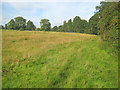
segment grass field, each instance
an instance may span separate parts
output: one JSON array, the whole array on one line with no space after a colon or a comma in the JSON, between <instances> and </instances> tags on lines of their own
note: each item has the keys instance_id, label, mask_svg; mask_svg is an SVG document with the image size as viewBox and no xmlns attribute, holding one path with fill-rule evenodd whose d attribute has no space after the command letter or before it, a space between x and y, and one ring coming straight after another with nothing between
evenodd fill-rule
<instances>
[{"instance_id":1,"label":"grass field","mask_svg":"<svg viewBox=\"0 0 120 90\"><path fill-rule=\"evenodd\" d=\"M2 32L2 59L3 77L2 75L3 88L33 88L58 88L111 88L117 88L118 86L118 64L117 60L116 60L105 51L99 47L101 43L99 36L91 35L87 34L71 33L55 32L33 31L12 31L8 30Z\"/></svg>"}]
</instances>

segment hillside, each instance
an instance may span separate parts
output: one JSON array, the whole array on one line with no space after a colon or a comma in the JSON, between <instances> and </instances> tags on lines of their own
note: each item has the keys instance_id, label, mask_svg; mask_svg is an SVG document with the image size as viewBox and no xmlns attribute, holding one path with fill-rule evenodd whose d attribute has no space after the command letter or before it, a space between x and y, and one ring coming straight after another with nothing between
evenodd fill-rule
<instances>
[{"instance_id":1,"label":"hillside","mask_svg":"<svg viewBox=\"0 0 120 90\"><path fill-rule=\"evenodd\" d=\"M43 88L48 87L53 88L57 87L64 88L72 88L76 87L85 88L117 88L118 86L118 62L105 51L104 50L100 48L101 42L100 37L95 35L84 34L76 33L52 32L38 31L19 31L6 30L2 31L2 57L3 75L2 80L3 86L3 88L34 88Z\"/></svg>"}]
</instances>

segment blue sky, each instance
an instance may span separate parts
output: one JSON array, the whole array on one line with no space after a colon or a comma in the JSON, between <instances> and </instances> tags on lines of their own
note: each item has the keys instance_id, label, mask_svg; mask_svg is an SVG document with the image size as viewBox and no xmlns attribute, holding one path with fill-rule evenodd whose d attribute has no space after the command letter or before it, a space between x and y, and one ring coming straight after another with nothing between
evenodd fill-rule
<instances>
[{"instance_id":1,"label":"blue sky","mask_svg":"<svg viewBox=\"0 0 120 90\"><path fill-rule=\"evenodd\" d=\"M25 19L33 21L34 24L38 27L40 27L40 20L43 19L49 19L52 25L52 27L56 25L58 26L62 24L64 20L69 21L67 20L72 19L72 21L75 16L80 16L81 19L86 19L88 21L93 14L94 16L95 8L98 4L99 6L100 0L93 1L87 0L72 1L66 0L68 1L63 0L60 2L61 1L52 0L52 2L49 2L48 0L39 2L35 0L33 1L29 0L29 2L26 0L21 1L17 2L13 0L11 3L9 0L5 0L7 1L2 2L2 13L0 17L2 17L2 22L0 22L0 24L4 25L6 23L12 19L13 19L18 16L23 16Z\"/></svg>"}]
</instances>

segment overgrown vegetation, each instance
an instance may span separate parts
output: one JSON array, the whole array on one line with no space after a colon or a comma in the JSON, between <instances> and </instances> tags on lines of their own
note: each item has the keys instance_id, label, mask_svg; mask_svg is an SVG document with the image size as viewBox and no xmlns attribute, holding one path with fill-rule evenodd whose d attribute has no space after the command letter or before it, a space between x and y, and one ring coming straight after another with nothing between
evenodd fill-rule
<instances>
[{"instance_id":1,"label":"overgrown vegetation","mask_svg":"<svg viewBox=\"0 0 120 90\"><path fill-rule=\"evenodd\" d=\"M3 84L3 88L36 88L49 88L71 88L117 88L118 86L118 63L116 58L116 60L103 50L102 51L99 47L100 40L99 36L86 34L72 33L55 32L33 31L30 32L26 31L22 32L18 31L6 31L6 30L2 32L3 43L2 41L2 51L3 73L2 80Z\"/></svg>"},{"instance_id":2,"label":"overgrown vegetation","mask_svg":"<svg viewBox=\"0 0 120 90\"><path fill-rule=\"evenodd\" d=\"M105 48L107 49L111 47L112 48L114 49L112 51L113 53L118 55L118 51L120 48L118 44L118 41L120 37L118 37L119 30L118 27L118 2L101 2L101 5L96 7L97 11L98 9L97 14L99 15L100 19L98 22L97 27L98 25L98 33L100 34L101 38L104 42L104 43L108 43L108 46Z\"/></svg>"}]
</instances>

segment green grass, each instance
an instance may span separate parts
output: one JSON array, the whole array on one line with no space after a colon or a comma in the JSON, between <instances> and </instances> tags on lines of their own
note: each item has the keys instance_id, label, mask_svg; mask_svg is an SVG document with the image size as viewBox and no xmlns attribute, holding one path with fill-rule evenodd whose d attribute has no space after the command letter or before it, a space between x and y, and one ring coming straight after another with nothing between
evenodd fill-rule
<instances>
[{"instance_id":1,"label":"green grass","mask_svg":"<svg viewBox=\"0 0 120 90\"><path fill-rule=\"evenodd\" d=\"M2 80L3 84L3 88L58 88L109 88L117 88L118 86L118 62L110 55L107 52L100 48L100 40L99 36L84 34L67 33L55 32L41 32L43 31L38 32L30 31L32 32L23 31L25 32L15 31L3 31L2 33L2 37L3 41L2 44L2 48L3 76Z\"/></svg>"}]
</instances>

